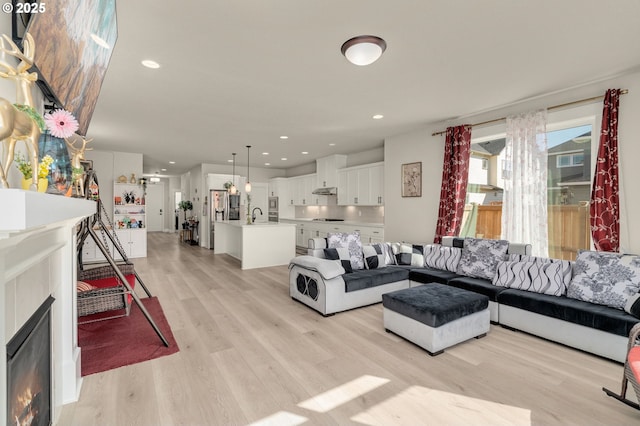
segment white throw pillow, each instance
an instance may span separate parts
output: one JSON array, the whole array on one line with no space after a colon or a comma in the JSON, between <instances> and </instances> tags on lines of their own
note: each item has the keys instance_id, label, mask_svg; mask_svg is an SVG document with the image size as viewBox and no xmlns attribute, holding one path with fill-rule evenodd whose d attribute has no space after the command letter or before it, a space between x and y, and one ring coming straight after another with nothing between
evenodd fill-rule
<instances>
[{"instance_id":1,"label":"white throw pillow","mask_svg":"<svg viewBox=\"0 0 640 426\"><path fill-rule=\"evenodd\" d=\"M381 268L386 267L385 256L382 248L382 244L374 244L370 245L363 245L363 252L365 267L368 269L377 269Z\"/></svg>"},{"instance_id":2,"label":"white throw pillow","mask_svg":"<svg viewBox=\"0 0 640 426\"><path fill-rule=\"evenodd\" d=\"M563 270L569 262L568 261L548 262L530 260L528 261L502 261L498 262L496 275L494 277L492 283L497 286L512 288L549 295L560 296L566 294L566 286L564 282Z\"/></svg>"},{"instance_id":3,"label":"white throw pillow","mask_svg":"<svg viewBox=\"0 0 640 426\"><path fill-rule=\"evenodd\" d=\"M434 244L424 246L425 266L436 269L444 270L456 273L462 253L462 249L455 247L451 247Z\"/></svg>"}]
</instances>

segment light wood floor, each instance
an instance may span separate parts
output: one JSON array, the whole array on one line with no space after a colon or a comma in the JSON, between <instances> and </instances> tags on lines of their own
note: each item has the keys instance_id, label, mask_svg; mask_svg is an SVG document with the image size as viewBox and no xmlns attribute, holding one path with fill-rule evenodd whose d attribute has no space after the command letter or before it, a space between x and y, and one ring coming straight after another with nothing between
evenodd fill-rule
<instances>
[{"instance_id":1,"label":"light wood floor","mask_svg":"<svg viewBox=\"0 0 640 426\"><path fill-rule=\"evenodd\" d=\"M85 377L79 402L63 407L60 425L232 425L259 424L292 425L302 424L333 425L446 425L555 425L640 425L640 413L603 394L602 385L618 391L622 374L622 365L494 325L487 337L460 344L435 357L383 329L381 304L324 317L288 297L288 271L286 266L242 271L235 259L201 248L180 244L176 234L149 233L149 258L135 260L136 269L162 304L181 351L168 357Z\"/></svg>"}]
</instances>

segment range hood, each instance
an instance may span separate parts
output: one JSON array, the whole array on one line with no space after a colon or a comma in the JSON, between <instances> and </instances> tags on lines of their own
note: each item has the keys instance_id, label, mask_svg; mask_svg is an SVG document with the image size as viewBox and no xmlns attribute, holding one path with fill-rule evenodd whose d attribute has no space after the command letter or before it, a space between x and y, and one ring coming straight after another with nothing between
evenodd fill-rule
<instances>
[{"instance_id":1,"label":"range hood","mask_svg":"<svg viewBox=\"0 0 640 426\"><path fill-rule=\"evenodd\" d=\"M337 195L337 187L323 187L319 188L317 188L311 192L313 193L311 194L318 195Z\"/></svg>"}]
</instances>

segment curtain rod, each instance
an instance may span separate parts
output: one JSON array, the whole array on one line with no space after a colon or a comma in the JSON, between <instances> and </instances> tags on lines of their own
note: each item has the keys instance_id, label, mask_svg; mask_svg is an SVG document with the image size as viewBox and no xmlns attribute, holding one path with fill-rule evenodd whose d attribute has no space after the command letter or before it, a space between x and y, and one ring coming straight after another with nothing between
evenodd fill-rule
<instances>
[{"instance_id":1,"label":"curtain rod","mask_svg":"<svg viewBox=\"0 0 640 426\"><path fill-rule=\"evenodd\" d=\"M552 106L547 108L547 110L552 110L561 108L577 104L585 103L603 99L605 95L598 96L574 101ZM474 127L489 124L496 123L501 121L506 120L507 117L503 117L495 119L468 125L470 127ZM436 136L441 135L446 133L446 130L432 133L432 136ZM628 93L628 89L621 89L619 94L623 95Z\"/></svg>"}]
</instances>

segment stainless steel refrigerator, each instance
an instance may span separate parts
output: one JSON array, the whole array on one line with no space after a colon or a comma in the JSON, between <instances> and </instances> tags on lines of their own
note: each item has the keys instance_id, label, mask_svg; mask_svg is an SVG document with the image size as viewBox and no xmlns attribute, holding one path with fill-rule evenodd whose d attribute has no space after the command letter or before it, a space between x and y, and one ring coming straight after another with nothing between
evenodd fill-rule
<instances>
[{"instance_id":1,"label":"stainless steel refrigerator","mask_svg":"<svg viewBox=\"0 0 640 426\"><path fill-rule=\"evenodd\" d=\"M229 218L229 195L226 189L212 189L210 192L210 240L209 238L210 245L209 249L214 249L215 239L215 234L216 222L230 219Z\"/></svg>"}]
</instances>

